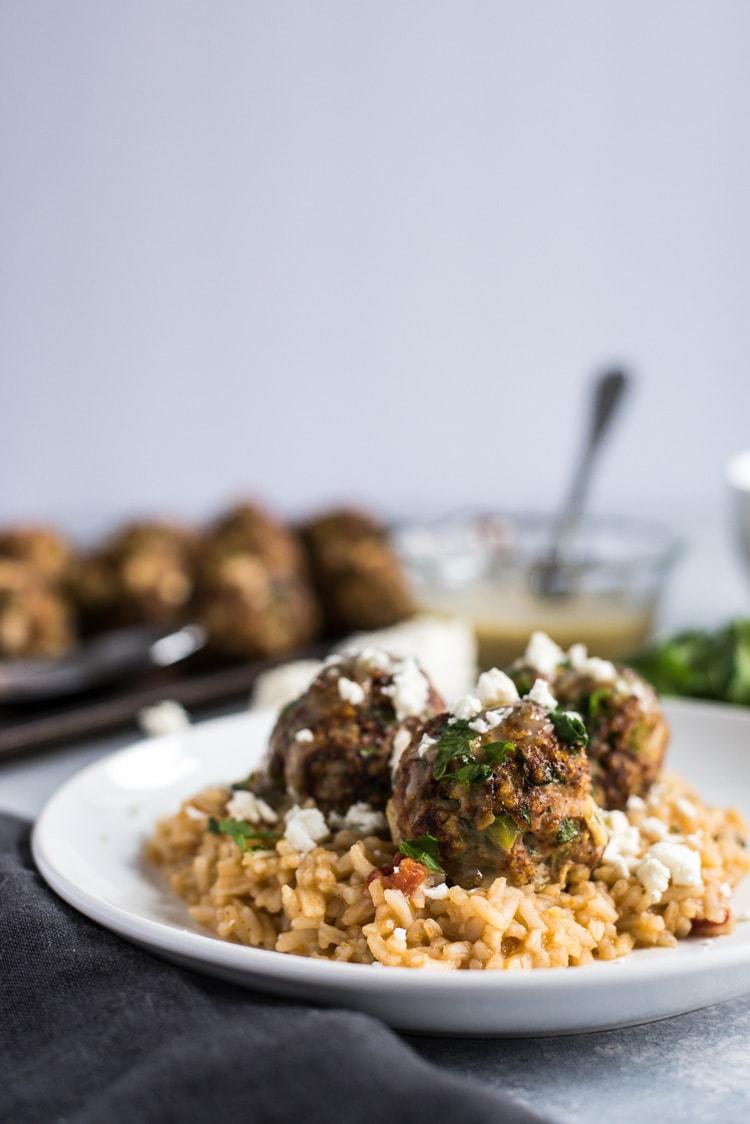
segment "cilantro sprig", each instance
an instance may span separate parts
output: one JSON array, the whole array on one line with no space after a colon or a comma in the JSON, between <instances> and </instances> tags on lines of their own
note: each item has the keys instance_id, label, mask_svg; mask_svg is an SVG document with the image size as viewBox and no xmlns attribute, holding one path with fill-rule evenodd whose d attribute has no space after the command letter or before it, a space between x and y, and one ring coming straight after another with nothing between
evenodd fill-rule
<instances>
[{"instance_id":1,"label":"cilantro sprig","mask_svg":"<svg viewBox=\"0 0 750 1124\"><path fill-rule=\"evenodd\" d=\"M278 841L281 837L280 833L260 830L248 822L231 817L220 820L213 816L209 816L207 823L207 831L212 834L223 834L231 837L242 851L264 849L271 843ZM252 847L248 845L248 840L258 840Z\"/></svg>"},{"instance_id":2,"label":"cilantro sprig","mask_svg":"<svg viewBox=\"0 0 750 1124\"><path fill-rule=\"evenodd\" d=\"M463 766L474 762L473 748L478 736L475 730L470 729L468 719L459 719L452 723L447 723L442 730L438 739L436 753L433 765L433 775L436 780L444 779L448 770L448 766L453 759L458 757Z\"/></svg>"},{"instance_id":3,"label":"cilantro sprig","mask_svg":"<svg viewBox=\"0 0 750 1124\"><path fill-rule=\"evenodd\" d=\"M565 742L576 748L581 748L585 749L588 743L588 733L583 719L578 712L570 710L555 710L550 712L550 717L556 733L560 740Z\"/></svg>"},{"instance_id":4,"label":"cilantro sprig","mask_svg":"<svg viewBox=\"0 0 750 1124\"><path fill-rule=\"evenodd\" d=\"M429 833L425 833L414 839L402 841L399 848L401 854L423 864L428 869L436 873L445 873L440 865L439 847L438 840Z\"/></svg>"},{"instance_id":5,"label":"cilantro sprig","mask_svg":"<svg viewBox=\"0 0 750 1124\"><path fill-rule=\"evenodd\" d=\"M577 823L573 820L566 817L563 819L557 834L557 843L561 845L569 842L580 834L580 829Z\"/></svg>"},{"instance_id":6,"label":"cilantro sprig","mask_svg":"<svg viewBox=\"0 0 750 1124\"><path fill-rule=\"evenodd\" d=\"M750 706L750 618L736 620L713 631L689 630L678 633L628 660L629 665L647 679L658 692L668 695L703 698Z\"/></svg>"}]
</instances>

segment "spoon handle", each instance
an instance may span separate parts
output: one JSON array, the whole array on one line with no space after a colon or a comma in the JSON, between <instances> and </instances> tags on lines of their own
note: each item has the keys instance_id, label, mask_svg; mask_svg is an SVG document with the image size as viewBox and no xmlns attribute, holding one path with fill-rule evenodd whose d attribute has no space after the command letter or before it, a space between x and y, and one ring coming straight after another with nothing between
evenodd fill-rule
<instances>
[{"instance_id":1,"label":"spoon handle","mask_svg":"<svg viewBox=\"0 0 750 1124\"><path fill-rule=\"evenodd\" d=\"M580 513L588 486L594 459L620 403L627 384L626 375L619 369L602 374L598 379L594 394L589 436L571 486L570 492L558 528L558 537L562 531L572 527Z\"/></svg>"},{"instance_id":2,"label":"spoon handle","mask_svg":"<svg viewBox=\"0 0 750 1124\"><path fill-rule=\"evenodd\" d=\"M557 597L570 593L570 583L565 573L565 558L568 545L577 527L590 479L595 458L620 403L627 384L626 374L619 370L613 370L599 376L594 391L590 426L585 445L573 479L567 500L557 521L546 558L535 570L531 579L532 587L543 596Z\"/></svg>"}]
</instances>

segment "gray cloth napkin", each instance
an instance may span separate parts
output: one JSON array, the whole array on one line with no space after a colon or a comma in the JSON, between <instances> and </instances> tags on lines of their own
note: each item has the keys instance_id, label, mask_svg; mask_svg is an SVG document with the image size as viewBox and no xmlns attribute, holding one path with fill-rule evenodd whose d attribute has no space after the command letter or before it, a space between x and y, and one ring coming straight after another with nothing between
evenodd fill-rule
<instances>
[{"instance_id":1,"label":"gray cloth napkin","mask_svg":"<svg viewBox=\"0 0 750 1124\"><path fill-rule=\"evenodd\" d=\"M75 912L47 887L33 864L29 846L29 823L0 813L0 1119L6 1124L158 1124L208 1121L321 1124L337 1119L346 1123L532 1124L541 1119L511 1099L426 1063L392 1031L373 1018L357 1013L278 1001L175 967L132 945Z\"/></svg>"}]
</instances>

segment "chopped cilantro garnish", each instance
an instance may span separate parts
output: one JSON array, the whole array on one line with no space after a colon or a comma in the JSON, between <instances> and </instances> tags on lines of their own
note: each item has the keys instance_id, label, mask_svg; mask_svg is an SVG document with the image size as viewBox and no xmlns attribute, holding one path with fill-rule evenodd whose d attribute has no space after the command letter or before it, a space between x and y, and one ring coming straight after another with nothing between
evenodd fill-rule
<instances>
[{"instance_id":1,"label":"chopped cilantro garnish","mask_svg":"<svg viewBox=\"0 0 750 1124\"><path fill-rule=\"evenodd\" d=\"M260 849L281 838L279 833L259 830L253 825L245 821L236 819L232 817L220 820L213 816L209 816L207 824L207 831L212 834L223 834L232 837L241 850L245 851L249 849ZM253 846L248 849L248 840L258 840Z\"/></svg>"},{"instance_id":2,"label":"chopped cilantro garnish","mask_svg":"<svg viewBox=\"0 0 750 1124\"><path fill-rule=\"evenodd\" d=\"M476 732L470 729L468 720L462 719L452 723L448 723L443 729L438 739L436 753L433 766L433 774L436 781L445 778L449 762L454 758L460 756L465 764L471 763L473 757L472 752L473 745L478 736Z\"/></svg>"},{"instance_id":3,"label":"chopped cilantro garnish","mask_svg":"<svg viewBox=\"0 0 750 1124\"><path fill-rule=\"evenodd\" d=\"M574 820L568 818L564 818L558 831L557 840L557 844L565 844L580 834L580 829Z\"/></svg>"},{"instance_id":4,"label":"chopped cilantro garnish","mask_svg":"<svg viewBox=\"0 0 750 1124\"><path fill-rule=\"evenodd\" d=\"M526 673L519 673L514 676L514 680L519 694L521 696L527 695L533 686L533 681L530 675Z\"/></svg>"},{"instance_id":5,"label":"chopped cilantro garnish","mask_svg":"<svg viewBox=\"0 0 750 1124\"><path fill-rule=\"evenodd\" d=\"M444 873L439 862L439 847L438 840L428 832L412 840L406 840L401 843L399 849L401 854L421 863L430 870L436 873Z\"/></svg>"},{"instance_id":6,"label":"chopped cilantro garnish","mask_svg":"<svg viewBox=\"0 0 750 1124\"><path fill-rule=\"evenodd\" d=\"M484 753L486 760L494 764L503 764L509 755L517 750L513 742L505 741L502 742L493 742L489 743L484 746Z\"/></svg>"},{"instance_id":7,"label":"chopped cilantro garnish","mask_svg":"<svg viewBox=\"0 0 750 1124\"><path fill-rule=\"evenodd\" d=\"M588 742L588 735L585 724L580 714L574 711L563 711L558 710L550 712L550 718L557 734L560 739L574 746L585 748Z\"/></svg>"},{"instance_id":8,"label":"chopped cilantro garnish","mask_svg":"<svg viewBox=\"0 0 750 1124\"><path fill-rule=\"evenodd\" d=\"M606 702L612 695L612 687L602 687L591 692L586 701L586 705L588 716L590 721L595 720Z\"/></svg>"},{"instance_id":9,"label":"chopped cilantro garnish","mask_svg":"<svg viewBox=\"0 0 750 1124\"><path fill-rule=\"evenodd\" d=\"M446 775L442 779L447 782L457 781L461 783L471 784L488 779L492 774L492 769L490 765L474 761L466 764L460 768Z\"/></svg>"}]
</instances>

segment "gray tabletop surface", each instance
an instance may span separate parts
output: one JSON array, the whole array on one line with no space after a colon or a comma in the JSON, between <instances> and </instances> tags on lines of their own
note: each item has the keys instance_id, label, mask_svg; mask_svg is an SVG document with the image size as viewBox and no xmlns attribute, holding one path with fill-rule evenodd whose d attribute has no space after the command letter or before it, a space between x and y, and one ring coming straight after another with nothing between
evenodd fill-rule
<instances>
[{"instance_id":1,"label":"gray tabletop surface","mask_svg":"<svg viewBox=\"0 0 750 1124\"><path fill-rule=\"evenodd\" d=\"M642 1121L720 1121L724 1124L750 1120L750 1000L749 996L659 1022L598 1033L546 1038L507 1039L433 1038L405 1035L405 1040L430 1062L513 1094L551 1121L590 1124ZM662 632L693 625L711 627L737 615L750 616L750 583L740 569L724 529L704 517L688 527L686 553L674 576L663 606L660 624ZM46 752L34 757L0 765L0 808L34 819L56 787L86 764L130 742L140 735L126 733Z\"/></svg>"}]
</instances>

